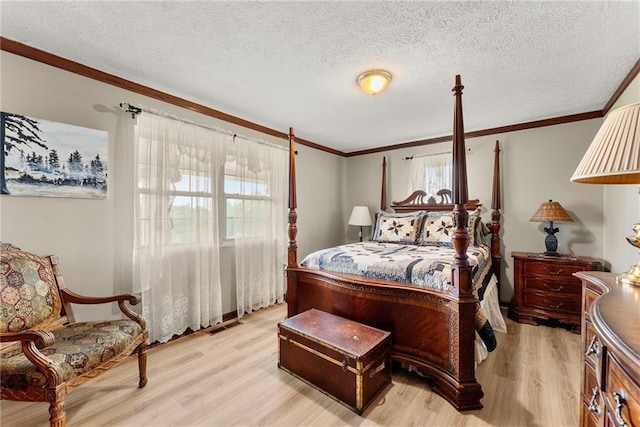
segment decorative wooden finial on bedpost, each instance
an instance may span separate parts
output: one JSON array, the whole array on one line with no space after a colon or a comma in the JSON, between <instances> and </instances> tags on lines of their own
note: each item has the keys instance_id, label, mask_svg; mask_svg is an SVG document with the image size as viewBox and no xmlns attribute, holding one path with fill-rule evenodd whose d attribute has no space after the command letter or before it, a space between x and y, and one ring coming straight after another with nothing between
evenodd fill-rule
<instances>
[{"instance_id":1,"label":"decorative wooden finial on bedpost","mask_svg":"<svg viewBox=\"0 0 640 427\"><path fill-rule=\"evenodd\" d=\"M294 144L295 140L294 129L290 126L289 133L289 196L288 205L289 209L288 218L288 235L289 239L288 246L288 267L297 267L297 244L296 240L297 232L297 215L296 210L297 206L296 193L295 153L295 149Z\"/></svg>"},{"instance_id":2,"label":"decorative wooden finial on bedpost","mask_svg":"<svg viewBox=\"0 0 640 427\"><path fill-rule=\"evenodd\" d=\"M497 140L495 144L494 155L494 167L492 193L492 204L491 223L487 225L492 235L491 241L492 257L492 268L498 283L498 292L500 288L500 278L501 258L500 249L501 243L499 234L500 228L500 220L501 216L500 211L501 205L500 168L499 153L500 155L499 141Z\"/></svg>"},{"instance_id":3,"label":"decorative wooden finial on bedpost","mask_svg":"<svg viewBox=\"0 0 640 427\"><path fill-rule=\"evenodd\" d=\"M452 201L454 205L453 215L454 225L455 229L452 238L453 245L456 253L454 260L454 266L458 266L469 267L467 249L469 245L470 237L468 227L468 220L469 216L465 206L468 200L467 174L466 167L466 155L462 107L462 91L464 87L461 83L460 75L456 75L455 84L453 90L455 98L453 138L453 180ZM462 280L460 284L459 294L471 294L470 281Z\"/></svg>"},{"instance_id":4,"label":"decorative wooden finial on bedpost","mask_svg":"<svg viewBox=\"0 0 640 427\"><path fill-rule=\"evenodd\" d=\"M385 212L387 207L386 202L386 157L387 156L383 157L382 168L382 174L381 195L381 201L380 208L382 212Z\"/></svg>"}]
</instances>

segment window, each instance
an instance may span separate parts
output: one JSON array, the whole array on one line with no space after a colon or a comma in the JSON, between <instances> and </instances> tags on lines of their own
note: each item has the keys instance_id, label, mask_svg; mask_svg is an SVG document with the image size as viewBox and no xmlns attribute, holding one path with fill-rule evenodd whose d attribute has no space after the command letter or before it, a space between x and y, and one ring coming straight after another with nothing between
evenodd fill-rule
<instances>
[{"instance_id":1,"label":"window","mask_svg":"<svg viewBox=\"0 0 640 427\"><path fill-rule=\"evenodd\" d=\"M165 226L161 233L163 241L170 244L180 244L210 241L215 238L214 220L215 196L214 171L211 164L206 164L198 159L207 158L196 148L184 148L173 144L162 147L157 141L141 140L142 153L148 154L139 160L139 223L140 241L142 245L149 245L152 234L150 229L152 222L157 227L160 218L164 218ZM162 187L164 191L157 189Z\"/></svg>"},{"instance_id":2,"label":"window","mask_svg":"<svg viewBox=\"0 0 640 427\"><path fill-rule=\"evenodd\" d=\"M442 189L452 189L452 154L449 152L420 156L415 156L411 161L409 172L409 185L408 192L409 194L416 190L424 190L428 197L435 197L437 192Z\"/></svg>"},{"instance_id":3,"label":"window","mask_svg":"<svg viewBox=\"0 0 640 427\"><path fill-rule=\"evenodd\" d=\"M268 180L259 173L249 171L244 168L239 168L235 161L229 161L225 164L224 183L224 203L225 215L224 238L229 240L242 236L254 236L265 235L270 232L270 226L269 211L272 205L269 184Z\"/></svg>"}]
</instances>

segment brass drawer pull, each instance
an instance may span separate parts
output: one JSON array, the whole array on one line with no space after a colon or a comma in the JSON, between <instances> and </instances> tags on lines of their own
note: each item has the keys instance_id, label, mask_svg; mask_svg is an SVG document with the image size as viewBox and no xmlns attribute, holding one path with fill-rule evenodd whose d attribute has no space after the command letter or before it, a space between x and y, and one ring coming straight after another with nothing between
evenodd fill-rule
<instances>
[{"instance_id":1,"label":"brass drawer pull","mask_svg":"<svg viewBox=\"0 0 640 427\"><path fill-rule=\"evenodd\" d=\"M559 275L564 271L563 269L555 270L551 270L545 266L546 267L543 267L544 270L551 275Z\"/></svg>"},{"instance_id":2,"label":"brass drawer pull","mask_svg":"<svg viewBox=\"0 0 640 427\"><path fill-rule=\"evenodd\" d=\"M544 303L550 307L556 309L560 308L563 304L563 302L561 302L557 304L553 304L549 303L546 299L543 299Z\"/></svg>"},{"instance_id":3,"label":"brass drawer pull","mask_svg":"<svg viewBox=\"0 0 640 427\"><path fill-rule=\"evenodd\" d=\"M564 288L561 284L559 287L555 288L553 288L546 283L543 283L544 287L553 292L559 292Z\"/></svg>"},{"instance_id":4,"label":"brass drawer pull","mask_svg":"<svg viewBox=\"0 0 640 427\"><path fill-rule=\"evenodd\" d=\"M627 427L627 425L622 417L622 410L625 405L626 401L626 394L623 389L619 389L618 391L613 393L614 398L616 403L615 412L615 417L617 422L620 427Z\"/></svg>"},{"instance_id":5,"label":"brass drawer pull","mask_svg":"<svg viewBox=\"0 0 640 427\"><path fill-rule=\"evenodd\" d=\"M597 335L594 335L590 343L586 352L585 351L585 356L590 356L588 355L594 354L597 359L600 355L600 349L598 343L598 339Z\"/></svg>"},{"instance_id":6,"label":"brass drawer pull","mask_svg":"<svg viewBox=\"0 0 640 427\"><path fill-rule=\"evenodd\" d=\"M597 405L597 399L600 393L600 391L598 387L594 387L592 390L592 396L589 403L588 408L589 412L591 412L595 414L599 417L601 412L601 409L599 405Z\"/></svg>"}]
</instances>

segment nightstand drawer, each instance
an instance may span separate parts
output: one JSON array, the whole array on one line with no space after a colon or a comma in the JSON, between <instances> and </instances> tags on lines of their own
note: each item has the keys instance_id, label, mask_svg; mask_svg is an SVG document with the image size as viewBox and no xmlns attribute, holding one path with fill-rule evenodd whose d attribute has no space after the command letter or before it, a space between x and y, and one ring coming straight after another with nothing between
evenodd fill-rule
<instances>
[{"instance_id":1,"label":"nightstand drawer","mask_svg":"<svg viewBox=\"0 0 640 427\"><path fill-rule=\"evenodd\" d=\"M571 281L564 278L564 280L556 280L545 278L536 278L526 277L524 280L524 287L525 291L539 291L554 294L557 296L567 295L580 297L582 292L581 284L579 280L575 281Z\"/></svg>"},{"instance_id":2,"label":"nightstand drawer","mask_svg":"<svg viewBox=\"0 0 640 427\"><path fill-rule=\"evenodd\" d=\"M581 265L574 265L566 263L562 265L556 265L551 263L536 261L525 262L524 269L525 274L532 274L544 276L555 277L570 278L579 285L580 281L573 278L572 274L576 272L585 270L585 266Z\"/></svg>"},{"instance_id":3,"label":"nightstand drawer","mask_svg":"<svg viewBox=\"0 0 640 427\"><path fill-rule=\"evenodd\" d=\"M551 310L555 312L563 312L573 314L580 314L581 302L579 299L553 295L549 293L540 293L524 292L524 302L526 306L537 308L548 311Z\"/></svg>"}]
</instances>

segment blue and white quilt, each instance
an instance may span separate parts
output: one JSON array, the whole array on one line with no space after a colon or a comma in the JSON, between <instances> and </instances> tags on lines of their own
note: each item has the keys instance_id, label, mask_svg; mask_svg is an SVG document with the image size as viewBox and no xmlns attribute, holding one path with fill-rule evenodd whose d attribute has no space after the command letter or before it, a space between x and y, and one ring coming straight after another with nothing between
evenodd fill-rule
<instances>
[{"instance_id":1,"label":"blue and white quilt","mask_svg":"<svg viewBox=\"0 0 640 427\"><path fill-rule=\"evenodd\" d=\"M356 275L411 284L417 287L448 291L452 289L452 274L451 263L455 254L454 249L448 245L433 246L406 245L394 243L380 243L372 241L342 245L317 251L307 256L301 264L309 268ZM490 278L491 262L490 249L487 245L469 246L467 253L473 272L474 293L479 300L483 298L484 288Z\"/></svg>"}]
</instances>

